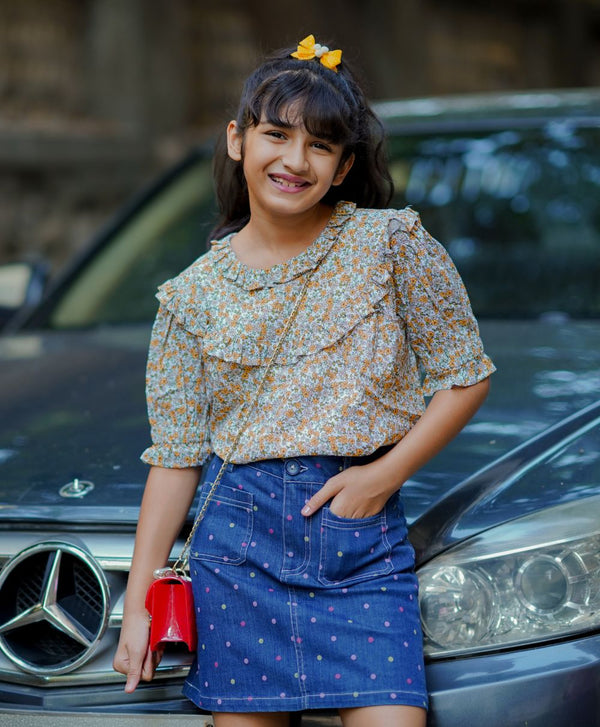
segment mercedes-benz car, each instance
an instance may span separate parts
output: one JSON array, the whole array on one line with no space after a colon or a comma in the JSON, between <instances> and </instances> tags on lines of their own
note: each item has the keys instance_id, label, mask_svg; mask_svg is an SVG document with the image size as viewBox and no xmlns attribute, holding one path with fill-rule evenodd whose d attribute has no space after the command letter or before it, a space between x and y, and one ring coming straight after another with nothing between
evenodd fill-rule
<instances>
[{"instance_id":1,"label":"mercedes-benz car","mask_svg":"<svg viewBox=\"0 0 600 727\"><path fill-rule=\"evenodd\" d=\"M404 487L405 508L417 559L432 726L551 727L600 725L600 203L600 92L591 90L420 99L377 104L377 109L388 130L391 167L397 191L393 205L417 208L426 227L447 247L468 287L486 348L497 366L489 399L459 437ZM115 725L146 724L210 725L212 720L181 696L181 683L192 658L185 647L169 647L154 680L126 696L123 677L112 670L146 467L137 459L150 440L144 400L144 366L151 322L156 311L155 288L203 253L215 210L212 194L210 148L199 148L119 212L35 304L32 295L7 324L0 343L0 723L14 725L95 725L110 716ZM294 716L296 724L319 726L340 724L333 712L312 712Z\"/></svg>"}]
</instances>

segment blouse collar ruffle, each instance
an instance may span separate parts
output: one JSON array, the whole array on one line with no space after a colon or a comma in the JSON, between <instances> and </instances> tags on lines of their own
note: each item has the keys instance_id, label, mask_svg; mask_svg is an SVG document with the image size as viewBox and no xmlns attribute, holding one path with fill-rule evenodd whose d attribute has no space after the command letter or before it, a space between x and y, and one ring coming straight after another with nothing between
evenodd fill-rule
<instances>
[{"instance_id":1,"label":"blouse collar ruffle","mask_svg":"<svg viewBox=\"0 0 600 727\"><path fill-rule=\"evenodd\" d=\"M228 234L225 238L211 242L214 265L223 276L237 285L248 290L253 290L270 287L292 280L307 271L313 269L329 250L337 238L341 229L357 208L353 202L338 202L335 207L328 222L316 240L300 254L283 263L278 264L266 269L257 269L251 268L239 261L230 244L235 233Z\"/></svg>"}]
</instances>

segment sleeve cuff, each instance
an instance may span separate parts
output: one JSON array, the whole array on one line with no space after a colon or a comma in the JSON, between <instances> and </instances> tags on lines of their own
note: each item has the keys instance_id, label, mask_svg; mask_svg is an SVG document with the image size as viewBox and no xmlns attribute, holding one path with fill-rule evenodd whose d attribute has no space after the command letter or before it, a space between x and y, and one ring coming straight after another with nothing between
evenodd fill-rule
<instances>
[{"instance_id":1,"label":"sleeve cuff","mask_svg":"<svg viewBox=\"0 0 600 727\"><path fill-rule=\"evenodd\" d=\"M483 380L493 373L496 369L490 358L484 354L480 357L467 361L461 368L450 371L435 373L428 372L423 383L423 394L426 396L431 396L438 391L452 388L454 386L466 387L471 386Z\"/></svg>"},{"instance_id":2,"label":"sleeve cuff","mask_svg":"<svg viewBox=\"0 0 600 727\"><path fill-rule=\"evenodd\" d=\"M200 467L206 462L211 453L211 451L200 445L174 444L155 444L145 450L141 456L141 460L147 464L167 468L179 468Z\"/></svg>"}]
</instances>

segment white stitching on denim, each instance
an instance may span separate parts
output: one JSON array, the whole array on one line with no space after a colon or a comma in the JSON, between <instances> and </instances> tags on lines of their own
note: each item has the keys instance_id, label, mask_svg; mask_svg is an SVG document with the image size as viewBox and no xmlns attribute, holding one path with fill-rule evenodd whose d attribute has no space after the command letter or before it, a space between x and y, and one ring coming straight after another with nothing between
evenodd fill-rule
<instances>
[{"instance_id":1,"label":"white stitching on denim","mask_svg":"<svg viewBox=\"0 0 600 727\"><path fill-rule=\"evenodd\" d=\"M246 562L247 556L248 544L251 538L254 525L254 519L253 508L254 498L252 493L242 492L246 497L238 499L237 501L230 497L216 495L217 499L212 502L220 501L228 507L236 508L246 512L247 516L246 521L246 529L241 541L241 549L239 555L235 558L230 558L225 556L203 552L196 550L192 551L191 546L195 539L190 542L190 557L198 560L229 565L240 565ZM226 488L237 494L242 494L231 488Z\"/></svg>"},{"instance_id":2,"label":"white stitching on denim","mask_svg":"<svg viewBox=\"0 0 600 727\"><path fill-rule=\"evenodd\" d=\"M297 606L296 593L294 587L288 587L289 604L290 620L292 628L292 632L295 656L298 676L297 680L300 696L303 700L302 705L305 709L308 703L304 701L307 693L305 684L302 678L304 671L304 666L302 642L298 640L302 638L298 627L297 614Z\"/></svg>"},{"instance_id":3,"label":"white stitching on denim","mask_svg":"<svg viewBox=\"0 0 600 727\"><path fill-rule=\"evenodd\" d=\"M386 505L381 512L369 518L359 519L354 522L350 519L342 521L333 520L328 517L328 510L324 509L322 520L322 531L320 541L321 549L319 559L318 581L323 586L342 587L349 584L373 578L377 576L389 574L393 569L393 565L391 557L392 548L387 535ZM369 529L378 526L380 530L380 541L385 549L385 556L382 555L382 565L352 577L335 580L326 577L326 568L328 548L328 531L339 531Z\"/></svg>"},{"instance_id":4,"label":"white stitching on denim","mask_svg":"<svg viewBox=\"0 0 600 727\"><path fill-rule=\"evenodd\" d=\"M313 483L290 481L289 483L284 477L283 496L282 521L282 531L283 535L282 539L283 549L282 567L280 573L282 582L289 582L290 577L300 575L307 571L311 561L311 519L303 517L303 537L309 537L308 548L304 540L302 544L303 550L303 558L300 564L292 568L285 567L288 548L286 540L286 523L285 519L287 495L289 486L300 487L302 488L303 493L307 493L307 487L311 484L315 484L321 487L322 482Z\"/></svg>"},{"instance_id":5,"label":"white stitching on denim","mask_svg":"<svg viewBox=\"0 0 600 727\"><path fill-rule=\"evenodd\" d=\"M354 692L306 692L301 696L285 696L275 695L268 697L252 697L252 702L270 701L277 702L290 701L292 700L306 702L301 708L318 708L316 704L312 707L308 705L310 698L317 698L321 701L325 697L354 697ZM405 688L401 688L395 689L391 688L382 690L359 690L359 696L380 694L388 696L393 693L399 695L414 695L423 701L423 694L417 690L409 690ZM202 693L198 687L190 682L185 683L187 688L195 690L203 700L216 703L219 699L222 703L229 702L238 702L241 704L248 704L247 698L241 697L202 697ZM399 699L392 700L394 701L377 703L369 706L376 706L379 704L397 704L400 706L424 706L422 701L418 704L403 702ZM345 705L340 708L347 708Z\"/></svg>"}]
</instances>

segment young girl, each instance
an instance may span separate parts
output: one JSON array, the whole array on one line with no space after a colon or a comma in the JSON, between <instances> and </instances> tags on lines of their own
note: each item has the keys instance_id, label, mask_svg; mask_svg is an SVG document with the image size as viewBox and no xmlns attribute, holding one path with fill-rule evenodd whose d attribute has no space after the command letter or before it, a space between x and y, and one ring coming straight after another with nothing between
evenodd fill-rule
<instances>
[{"instance_id":1,"label":"young girl","mask_svg":"<svg viewBox=\"0 0 600 727\"><path fill-rule=\"evenodd\" d=\"M161 287L148 364L148 395L153 444L142 456L151 466L142 505L115 668L127 675L126 692L152 677L161 654L149 650L145 594L155 569L165 565L198 486L201 465L208 462L200 499L204 499L230 449L231 458L191 542L191 571L197 615L198 656L185 684L184 693L202 709L214 711L215 727L285 726L289 712L315 708L338 708L345 727L424 726L427 704L414 558L398 493L405 481L459 432L484 400L493 366L485 356L465 290L445 250L426 233L415 211L385 209L393 191L384 160L382 129L338 51L329 51L310 36L298 46L269 58L246 81L237 118L227 127L227 148L214 164L222 216L211 250L183 273ZM433 395L425 409L423 395Z\"/></svg>"}]
</instances>

